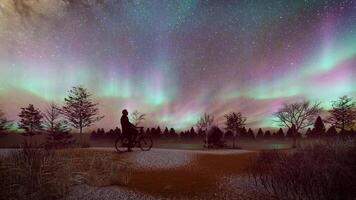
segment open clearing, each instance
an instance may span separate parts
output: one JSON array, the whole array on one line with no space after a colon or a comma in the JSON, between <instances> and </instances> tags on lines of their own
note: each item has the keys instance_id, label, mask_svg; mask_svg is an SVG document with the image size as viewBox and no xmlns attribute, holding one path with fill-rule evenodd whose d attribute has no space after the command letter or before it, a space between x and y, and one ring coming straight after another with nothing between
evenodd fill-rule
<instances>
[{"instance_id":1,"label":"open clearing","mask_svg":"<svg viewBox=\"0 0 356 200\"><path fill-rule=\"evenodd\" d=\"M254 198L243 187L248 182L245 173L250 162L257 154L256 152L243 150L183 150L153 149L147 152L136 150L130 153L116 153L113 148L92 148L87 150L94 154L97 152L111 154L114 160L129 162L131 171L129 183L125 186L117 184L113 181L110 186L104 187L98 187L86 185L80 185L75 187L69 195L69 199L243 199Z\"/></svg>"}]
</instances>

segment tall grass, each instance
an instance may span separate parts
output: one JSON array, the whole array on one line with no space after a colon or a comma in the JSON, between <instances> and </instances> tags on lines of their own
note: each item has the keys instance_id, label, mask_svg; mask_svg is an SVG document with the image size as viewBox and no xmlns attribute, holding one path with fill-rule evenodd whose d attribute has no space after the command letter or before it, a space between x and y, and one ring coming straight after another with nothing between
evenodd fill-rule
<instances>
[{"instance_id":1,"label":"tall grass","mask_svg":"<svg viewBox=\"0 0 356 200\"><path fill-rule=\"evenodd\" d=\"M126 185L129 181L131 172L124 168L129 169L129 164L113 158L112 154L108 152L97 152L88 150L76 149L49 151L42 149L24 148L21 150L15 151L6 156L2 156L0 159L0 199L4 199L8 200L15 199L60 199L66 196L72 187L77 184L87 184L95 186L104 186L114 184Z\"/></svg>"},{"instance_id":2,"label":"tall grass","mask_svg":"<svg viewBox=\"0 0 356 200\"><path fill-rule=\"evenodd\" d=\"M320 141L313 144L304 145L292 152L284 152L270 151L261 153L251 168L249 174L256 186L262 188L264 192L276 199L305 200L329 200L341 199L339 200L356 199L356 142L352 140L336 140L332 141Z\"/></svg>"}]
</instances>

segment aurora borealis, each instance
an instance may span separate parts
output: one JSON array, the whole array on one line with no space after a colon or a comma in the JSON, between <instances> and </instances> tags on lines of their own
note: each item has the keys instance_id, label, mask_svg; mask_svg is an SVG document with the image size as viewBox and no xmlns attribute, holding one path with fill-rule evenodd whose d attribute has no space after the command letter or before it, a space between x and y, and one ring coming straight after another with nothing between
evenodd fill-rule
<instances>
[{"instance_id":1,"label":"aurora borealis","mask_svg":"<svg viewBox=\"0 0 356 200\"><path fill-rule=\"evenodd\" d=\"M0 106L12 119L16 119L20 107L32 103L42 109L50 101L61 103L71 86L82 85L89 89L99 103L101 112L105 117L97 126L113 127L118 125L122 109L126 107L129 111L138 110L147 114L146 126L162 125L181 129L191 127L204 112L214 115L218 124L226 112L233 111L240 111L248 118L247 123L249 127L273 127L271 116L283 103L303 99L322 101L325 109L330 108L330 101L342 95L356 96L356 1L350 0L341 1L333 0L274 0L270 1L256 0L236 1L160 0L25 0L0 0Z\"/></svg>"}]
</instances>

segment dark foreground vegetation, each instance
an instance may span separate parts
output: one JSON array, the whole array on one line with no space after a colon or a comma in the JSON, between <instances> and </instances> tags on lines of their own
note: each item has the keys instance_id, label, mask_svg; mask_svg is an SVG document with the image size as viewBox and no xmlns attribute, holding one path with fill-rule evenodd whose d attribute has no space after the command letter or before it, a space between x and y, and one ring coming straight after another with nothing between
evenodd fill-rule
<instances>
[{"instance_id":1,"label":"dark foreground vegetation","mask_svg":"<svg viewBox=\"0 0 356 200\"><path fill-rule=\"evenodd\" d=\"M20 150L13 151L8 154L0 156L0 200L22 199L26 200L57 199L61 199L66 196L71 189L76 185L81 184L86 184L96 186L105 186L113 184L122 185L126 185L129 172L128 163L115 159L110 153L78 149L47 150L43 148L36 148L24 147Z\"/></svg>"},{"instance_id":2,"label":"dark foreground vegetation","mask_svg":"<svg viewBox=\"0 0 356 200\"><path fill-rule=\"evenodd\" d=\"M341 199L339 200L356 199L356 144L355 140L340 140L342 139L332 140L329 139L325 140L319 140L318 142L306 144L292 151L273 151L261 152L254 163L249 169L249 174L256 186L260 188L274 199L286 199L295 200L299 199L312 200L332 200Z\"/></svg>"},{"instance_id":3,"label":"dark foreground vegetation","mask_svg":"<svg viewBox=\"0 0 356 200\"><path fill-rule=\"evenodd\" d=\"M202 198L217 199L221 197L238 198L252 194L256 197L262 196L266 199L304 199L308 200L321 199L356 199L356 143L354 139L330 138L311 140L300 140L297 148L280 150L265 150L239 155L221 155L207 154L196 157L193 161L194 165L185 166L175 169L159 169L153 170L132 167L127 160L127 156L108 151L85 149L65 149L47 150L43 148L29 148L25 147L20 150L15 150L1 156L0 161L0 185L1 199L63 199L79 184L91 185L98 187L113 185L130 189L135 189L158 198L162 196L169 199L179 197L190 198L190 196L184 196L180 190L184 191L189 190L191 194L197 195ZM229 185L220 186L221 178L232 175L239 177L247 177L248 182L239 182L239 186ZM190 185L190 188L185 188L185 185Z\"/></svg>"}]
</instances>

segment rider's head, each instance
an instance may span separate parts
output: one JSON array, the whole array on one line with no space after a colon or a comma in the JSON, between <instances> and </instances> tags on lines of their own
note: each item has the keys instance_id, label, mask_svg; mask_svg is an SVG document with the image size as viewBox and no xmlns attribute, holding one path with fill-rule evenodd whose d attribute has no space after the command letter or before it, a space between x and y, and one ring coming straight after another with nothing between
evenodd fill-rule
<instances>
[{"instance_id":1,"label":"rider's head","mask_svg":"<svg viewBox=\"0 0 356 200\"><path fill-rule=\"evenodd\" d=\"M124 115L128 115L128 111L125 109L123 110L122 111L123 116Z\"/></svg>"}]
</instances>

